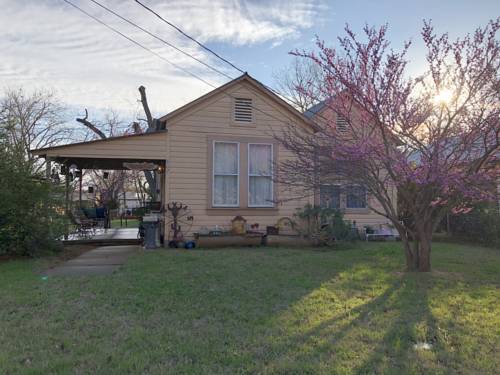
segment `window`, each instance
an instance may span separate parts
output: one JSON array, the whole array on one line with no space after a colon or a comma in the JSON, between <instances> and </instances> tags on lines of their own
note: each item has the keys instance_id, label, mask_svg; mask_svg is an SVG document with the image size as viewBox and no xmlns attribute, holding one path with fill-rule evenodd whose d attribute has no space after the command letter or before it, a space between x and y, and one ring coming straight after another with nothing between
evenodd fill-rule
<instances>
[{"instance_id":1,"label":"window","mask_svg":"<svg viewBox=\"0 0 500 375\"><path fill-rule=\"evenodd\" d=\"M273 144L248 144L248 174L249 178L248 187L248 207L273 207L273 183L272 179L273 155Z\"/></svg>"},{"instance_id":2,"label":"window","mask_svg":"<svg viewBox=\"0 0 500 375\"><path fill-rule=\"evenodd\" d=\"M320 188L320 206L324 208L329 208L340 209L340 186L336 185L321 185Z\"/></svg>"},{"instance_id":3,"label":"window","mask_svg":"<svg viewBox=\"0 0 500 375\"><path fill-rule=\"evenodd\" d=\"M338 131L343 132L347 132L348 128L348 122L346 118L338 114L337 113L336 122L336 127Z\"/></svg>"},{"instance_id":4,"label":"window","mask_svg":"<svg viewBox=\"0 0 500 375\"><path fill-rule=\"evenodd\" d=\"M253 122L252 99L248 98L234 98L234 121L242 123L249 123Z\"/></svg>"},{"instance_id":5,"label":"window","mask_svg":"<svg viewBox=\"0 0 500 375\"><path fill-rule=\"evenodd\" d=\"M366 188L362 186L352 185L351 186L347 186L346 191L346 208L367 208L366 192Z\"/></svg>"},{"instance_id":6,"label":"window","mask_svg":"<svg viewBox=\"0 0 500 375\"><path fill-rule=\"evenodd\" d=\"M222 207L239 207L239 143L235 142L214 142L213 147L213 181L212 192L213 206Z\"/></svg>"}]
</instances>

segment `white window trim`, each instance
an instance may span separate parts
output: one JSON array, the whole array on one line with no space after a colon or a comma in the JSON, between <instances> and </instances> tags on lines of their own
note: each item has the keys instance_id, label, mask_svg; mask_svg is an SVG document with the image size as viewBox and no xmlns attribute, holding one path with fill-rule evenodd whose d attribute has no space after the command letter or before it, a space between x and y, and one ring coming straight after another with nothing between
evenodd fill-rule
<instances>
[{"instance_id":1,"label":"white window trim","mask_svg":"<svg viewBox=\"0 0 500 375\"><path fill-rule=\"evenodd\" d=\"M212 207L240 207L240 143L235 141L218 141L214 140L212 144ZM215 179L216 175L215 170L215 147L216 143L224 143L226 144L231 143L237 145L237 174L217 174L217 176L237 176L237 202L235 205L229 204L215 204Z\"/></svg>"},{"instance_id":2,"label":"white window trim","mask_svg":"<svg viewBox=\"0 0 500 375\"><path fill-rule=\"evenodd\" d=\"M247 187L248 207L253 208L271 208L275 206L274 201L274 183L273 179L274 173L274 147L273 143L247 143L247 174L248 180ZM271 172L270 176L254 175L250 174L250 145L260 145L271 146ZM250 204L250 177L271 177L271 200L269 204L261 205L256 205Z\"/></svg>"}]
</instances>

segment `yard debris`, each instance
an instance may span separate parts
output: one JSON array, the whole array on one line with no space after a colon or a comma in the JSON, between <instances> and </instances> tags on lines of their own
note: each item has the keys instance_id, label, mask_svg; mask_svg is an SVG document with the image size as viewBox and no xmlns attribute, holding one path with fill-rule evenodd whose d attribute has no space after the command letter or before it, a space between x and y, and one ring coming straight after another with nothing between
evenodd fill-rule
<instances>
[{"instance_id":1,"label":"yard debris","mask_svg":"<svg viewBox=\"0 0 500 375\"><path fill-rule=\"evenodd\" d=\"M429 343L423 342L418 342L413 346L415 350L431 350L433 345Z\"/></svg>"}]
</instances>

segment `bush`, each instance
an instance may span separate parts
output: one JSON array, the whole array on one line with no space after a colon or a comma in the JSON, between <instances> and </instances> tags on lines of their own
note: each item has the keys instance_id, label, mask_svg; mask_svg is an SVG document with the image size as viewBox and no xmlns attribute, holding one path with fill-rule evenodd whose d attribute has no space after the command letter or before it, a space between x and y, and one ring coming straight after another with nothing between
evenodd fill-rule
<instances>
[{"instance_id":1,"label":"bush","mask_svg":"<svg viewBox=\"0 0 500 375\"><path fill-rule=\"evenodd\" d=\"M454 215L450 216L450 229L453 236L460 239L476 242L495 247L500 247L500 214L496 204L490 204L485 203L478 205L468 214Z\"/></svg>"},{"instance_id":2,"label":"bush","mask_svg":"<svg viewBox=\"0 0 500 375\"><path fill-rule=\"evenodd\" d=\"M359 235L357 230L350 221L343 220L343 213L339 210L314 206L308 204L303 208L298 210L294 216L302 222L298 227L299 232L303 235L313 239L317 240L318 244L330 244L336 241L353 241L359 239Z\"/></svg>"},{"instance_id":3,"label":"bush","mask_svg":"<svg viewBox=\"0 0 500 375\"><path fill-rule=\"evenodd\" d=\"M57 248L56 239L61 237L64 231L64 218L61 202L62 194L48 181L31 174L31 166L21 158L11 151L1 148L0 154L0 254L24 256L35 256Z\"/></svg>"}]
</instances>

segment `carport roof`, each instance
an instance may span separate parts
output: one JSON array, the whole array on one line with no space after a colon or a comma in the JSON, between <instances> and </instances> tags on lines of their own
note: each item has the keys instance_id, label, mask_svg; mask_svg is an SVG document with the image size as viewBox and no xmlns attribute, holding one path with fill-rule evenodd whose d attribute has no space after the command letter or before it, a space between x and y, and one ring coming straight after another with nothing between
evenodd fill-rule
<instances>
[{"instance_id":1,"label":"carport roof","mask_svg":"<svg viewBox=\"0 0 500 375\"><path fill-rule=\"evenodd\" d=\"M166 130L154 132L126 135L76 143L31 150L31 154L41 157L66 165L76 164L80 169L128 169L123 166L124 163L150 162L164 166L166 157Z\"/></svg>"}]
</instances>

